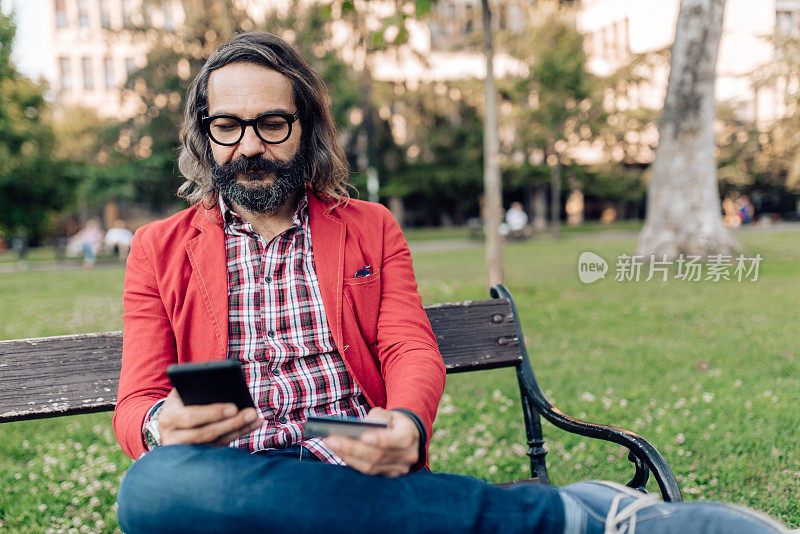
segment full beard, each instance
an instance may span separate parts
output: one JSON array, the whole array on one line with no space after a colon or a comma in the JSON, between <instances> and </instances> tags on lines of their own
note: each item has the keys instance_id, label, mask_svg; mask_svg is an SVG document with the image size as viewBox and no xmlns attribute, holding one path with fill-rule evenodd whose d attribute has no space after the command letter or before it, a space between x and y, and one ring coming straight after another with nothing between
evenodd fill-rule
<instances>
[{"instance_id":1,"label":"full beard","mask_svg":"<svg viewBox=\"0 0 800 534\"><path fill-rule=\"evenodd\" d=\"M226 202L235 204L252 213L273 213L292 199L303 188L305 173L305 160L300 149L288 162L267 159L261 156L251 157L242 156L233 161L222 164L212 163L212 174L215 183ZM271 183L267 183L262 180L270 176L272 177Z\"/></svg>"}]
</instances>

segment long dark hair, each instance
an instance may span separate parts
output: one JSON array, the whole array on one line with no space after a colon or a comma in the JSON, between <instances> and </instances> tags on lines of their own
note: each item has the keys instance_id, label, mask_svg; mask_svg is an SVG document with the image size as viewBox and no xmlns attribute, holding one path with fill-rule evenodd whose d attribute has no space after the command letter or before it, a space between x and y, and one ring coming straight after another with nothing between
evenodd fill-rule
<instances>
[{"instance_id":1,"label":"long dark hair","mask_svg":"<svg viewBox=\"0 0 800 534\"><path fill-rule=\"evenodd\" d=\"M211 171L213 158L209 139L201 129L201 119L208 111L208 83L211 72L232 63L251 63L272 69L286 76L291 82L294 100L302 127L301 148L304 152L306 167L305 179L318 196L340 203L348 201L349 170L346 157L338 141L336 127L330 111L330 97L324 82L312 67L285 41L273 34L264 32L252 32L239 35L213 52L192 83L187 98L182 135L182 147L177 164L185 179L177 193L193 205L204 202L207 207L215 206L218 190L214 183Z\"/></svg>"}]
</instances>

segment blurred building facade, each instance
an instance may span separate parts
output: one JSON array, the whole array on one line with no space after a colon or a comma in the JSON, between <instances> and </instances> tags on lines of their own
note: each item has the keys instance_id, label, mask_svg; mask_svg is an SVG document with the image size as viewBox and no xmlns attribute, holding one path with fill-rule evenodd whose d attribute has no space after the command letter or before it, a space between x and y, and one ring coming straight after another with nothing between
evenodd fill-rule
<instances>
[{"instance_id":1,"label":"blurred building facade","mask_svg":"<svg viewBox=\"0 0 800 534\"><path fill-rule=\"evenodd\" d=\"M47 71L50 90L57 103L63 106L81 106L93 108L103 117L127 118L135 113L138 103L135 98L123 98L122 88L131 72L144 66L148 49L147 39L122 30L127 27L145 24L172 32L183 23L183 14L179 0L161 0L144 11L140 10L141 0L50 0L45 20L46 26L50 30L51 63Z\"/></svg>"},{"instance_id":2,"label":"blurred building facade","mask_svg":"<svg viewBox=\"0 0 800 534\"><path fill-rule=\"evenodd\" d=\"M762 130L785 113L782 92L770 87L756 89L753 83L753 73L773 60L776 52L768 37L776 33L800 37L800 0L727 0L723 31L717 65L716 93L718 101L730 102L740 119L756 122ZM585 34L589 69L598 75L607 75L626 63L633 55L665 48L673 43L680 4L680 0L581 0L578 21L580 31ZM630 93L635 105L657 109L661 107L666 91L668 69L663 69L646 82L638 84Z\"/></svg>"},{"instance_id":3,"label":"blurred building facade","mask_svg":"<svg viewBox=\"0 0 800 534\"><path fill-rule=\"evenodd\" d=\"M58 104L65 106L81 105L96 109L101 116L123 118L134 115L138 104L133 96L123 97L122 88L130 72L144 65L148 48L146 34L119 31L128 26L150 25L161 30L178 31L185 20L180 0L154 0L145 11L140 9L142 0L50 0L44 22L51 36L51 66L46 70L51 93ZM800 37L800 0L728 0L718 64L717 94L720 101L731 101L741 118L756 121L762 129L784 112L780 93L770 88L754 89L751 76L753 70L772 61L775 51L766 37L777 31ZM439 0L428 23L412 23L409 44L404 50L377 56L373 63L372 74L376 79L409 83L440 81L485 76L485 66L480 47L482 31L480 0ZM589 69L599 75L609 74L627 62L632 55L668 47L673 40L680 0L582 0L577 3L579 29L585 34ZM495 29L524 31L524 8L537 0L499 0L493 2ZM659 109L665 95L668 71L664 69L631 90L632 105ZM256 18L293 0L244 0ZM512 58L499 53L496 57L496 75L503 76L519 68ZM372 1L368 6L377 12L394 9L394 2ZM348 40L343 32L340 37L343 46ZM345 46L339 49L347 56L349 49ZM359 61L356 57L345 57L349 61Z\"/></svg>"}]
</instances>

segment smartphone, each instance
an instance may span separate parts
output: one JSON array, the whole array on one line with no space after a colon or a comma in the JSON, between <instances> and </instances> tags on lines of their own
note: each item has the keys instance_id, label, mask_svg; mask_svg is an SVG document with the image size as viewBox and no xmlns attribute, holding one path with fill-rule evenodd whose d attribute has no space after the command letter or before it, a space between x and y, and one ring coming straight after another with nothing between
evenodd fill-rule
<instances>
[{"instance_id":1,"label":"smartphone","mask_svg":"<svg viewBox=\"0 0 800 534\"><path fill-rule=\"evenodd\" d=\"M255 406L246 382L240 360L226 359L224 360L195 363L173 364L168 367L166 372L181 399L185 405L199 405L217 403L234 403L240 410L246 408Z\"/></svg>"},{"instance_id":2,"label":"smartphone","mask_svg":"<svg viewBox=\"0 0 800 534\"><path fill-rule=\"evenodd\" d=\"M360 419L349 417L315 415L317 416L309 416L304 425L304 439L317 437L322 438L332 435L341 435L354 439L358 439L366 430L378 428L386 428L388 423L380 421L367 421Z\"/></svg>"}]
</instances>

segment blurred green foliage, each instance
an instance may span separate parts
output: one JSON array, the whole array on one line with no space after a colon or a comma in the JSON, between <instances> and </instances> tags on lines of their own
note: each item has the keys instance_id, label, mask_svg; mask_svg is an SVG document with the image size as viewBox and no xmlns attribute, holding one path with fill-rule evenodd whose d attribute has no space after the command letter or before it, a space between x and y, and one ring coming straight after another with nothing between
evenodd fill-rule
<instances>
[{"instance_id":1,"label":"blurred green foliage","mask_svg":"<svg viewBox=\"0 0 800 534\"><path fill-rule=\"evenodd\" d=\"M366 168L376 168L380 181L381 201L403 201L407 225L460 224L479 214L483 166L482 119L484 111L482 79L422 82L374 80L371 72L379 62L413 52L409 42L412 23L433 21L439 6L432 0L419 0L376 14L343 0L323 4L290 3L285 10L258 23L244 10L221 0L182 0L186 22L175 32L151 26L147 12L158 7L160 0L144 0L141 24L113 30L152 43L145 66L129 74L121 99L137 109L131 119L103 120L89 109L48 109L42 86L19 75L9 59L15 30L10 14L0 17L0 231L11 237L20 227L35 240L49 232L58 213L98 214L109 200L164 213L185 205L175 194L182 180L176 166L186 90L205 59L218 46L240 31L268 30L290 41L319 71L330 89L332 112L351 166L352 184L366 196ZM517 66L498 80L504 204L520 199L530 208L533 191L544 192L554 178L582 191L588 202L612 203L634 207L643 205L648 165L656 145L658 110L631 105L630 93L669 64L669 49L633 55L629 63L602 79L586 72L583 39L568 8L542 2L525 10L525 29L498 31L497 49L515 59ZM794 115L781 120L772 131L760 132L724 106L719 113L718 152L720 185L723 193L758 188L784 195L799 183ZM783 50L776 63L755 76L765 86L792 75L800 64L798 44L776 39L775 46ZM573 162L574 147L601 147L606 164L585 166ZM796 108L797 92L786 91L788 109ZM344 49L360 60L345 59ZM465 46L479 46L475 39Z\"/></svg>"},{"instance_id":2,"label":"blurred green foliage","mask_svg":"<svg viewBox=\"0 0 800 534\"><path fill-rule=\"evenodd\" d=\"M0 231L9 239L16 235L35 241L46 232L52 212L64 206L69 200L74 181L54 157L55 137L46 116L47 111L43 86L21 75L11 60L12 47L16 31L13 12L5 15L0 9Z\"/></svg>"}]
</instances>

